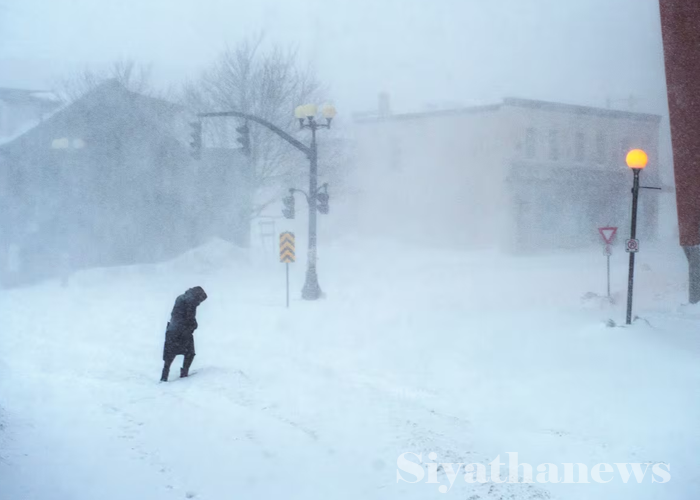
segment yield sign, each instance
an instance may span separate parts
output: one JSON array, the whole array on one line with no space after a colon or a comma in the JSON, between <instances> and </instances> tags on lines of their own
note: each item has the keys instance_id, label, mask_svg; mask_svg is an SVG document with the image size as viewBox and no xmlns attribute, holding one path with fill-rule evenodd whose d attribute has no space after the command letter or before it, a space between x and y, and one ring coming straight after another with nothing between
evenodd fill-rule
<instances>
[{"instance_id":1,"label":"yield sign","mask_svg":"<svg viewBox=\"0 0 700 500\"><path fill-rule=\"evenodd\" d=\"M600 227L602 228L598 228L599 232L601 235L606 244L611 244L613 239L614 239L617 229L617 227Z\"/></svg>"}]
</instances>

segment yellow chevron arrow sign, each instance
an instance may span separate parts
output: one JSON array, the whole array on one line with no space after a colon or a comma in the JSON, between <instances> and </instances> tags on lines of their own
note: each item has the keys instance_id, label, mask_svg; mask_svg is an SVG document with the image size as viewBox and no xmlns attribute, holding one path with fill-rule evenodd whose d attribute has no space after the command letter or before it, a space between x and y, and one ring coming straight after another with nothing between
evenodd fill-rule
<instances>
[{"instance_id":1,"label":"yellow chevron arrow sign","mask_svg":"<svg viewBox=\"0 0 700 500\"><path fill-rule=\"evenodd\" d=\"M291 263L295 262L295 237L294 233L289 232L285 232L280 234L279 240L280 252L280 262L285 263Z\"/></svg>"},{"instance_id":2,"label":"yellow chevron arrow sign","mask_svg":"<svg viewBox=\"0 0 700 500\"><path fill-rule=\"evenodd\" d=\"M285 263L286 273L286 307L289 308L289 263L295 263L295 235L291 232L282 232L279 237L280 255L280 262Z\"/></svg>"}]
</instances>

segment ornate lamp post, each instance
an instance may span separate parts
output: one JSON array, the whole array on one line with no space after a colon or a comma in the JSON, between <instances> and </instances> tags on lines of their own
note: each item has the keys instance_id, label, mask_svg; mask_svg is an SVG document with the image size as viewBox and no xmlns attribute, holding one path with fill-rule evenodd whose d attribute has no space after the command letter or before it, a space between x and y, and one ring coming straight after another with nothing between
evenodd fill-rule
<instances>
[{"instance_id":1,"label":"ornate lamp post","mask_svg":"<svg viewBox=\"0 0 700 500\"><path fill-rule=\"evenodd\" d=\"M311 130L311 140L309 157L310 161L309 191L307 197L309 208L308 243L308 253L306 277L302 292L302 298L306 300L316 300L322 296L322 291L319 284L316 268L317 252L317 218L319 189L318 188L318 173L316 131L322 128L330 129L332 121L336 114L335 108L329 104L322 108L322 116L326 119L326 123L319 123L316 118L317 114L317 106L310 104L297 107L295 111L295 117L299 120L300 128Z\"/></svg>"}]
</instances>

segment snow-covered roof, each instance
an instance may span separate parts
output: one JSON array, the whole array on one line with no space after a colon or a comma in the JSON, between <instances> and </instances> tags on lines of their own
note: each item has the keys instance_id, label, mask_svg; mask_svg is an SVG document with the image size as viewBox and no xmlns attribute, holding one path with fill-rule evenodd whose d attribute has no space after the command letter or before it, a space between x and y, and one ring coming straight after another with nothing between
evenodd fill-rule
<instances>
[{"instance_id":1,"label":"snow-covered roof","mask_svg":"<svg viewBox=\"0 0 700 500\"><path fill-rule=\"evenodd\" d=\"M28 132L57 113L62 110L66 106L60 106L43 115L42 118L31 119L26 121L9 135L0 135L0 146L9 143Z\"/></svg>"},{"instance_id":2,"label":"snow-covered roof","mask_svg":"<svg viewBox=\"0 0 700 500\"><path fill-rule=\"evenodd\" d=\"M43 104L53 104L58 105L60 104L60 100L57 94L48 90L37 90L21 89L0 87L0 100L9 103L23 103L40 102Z\"/></svg>"}]
</instances>

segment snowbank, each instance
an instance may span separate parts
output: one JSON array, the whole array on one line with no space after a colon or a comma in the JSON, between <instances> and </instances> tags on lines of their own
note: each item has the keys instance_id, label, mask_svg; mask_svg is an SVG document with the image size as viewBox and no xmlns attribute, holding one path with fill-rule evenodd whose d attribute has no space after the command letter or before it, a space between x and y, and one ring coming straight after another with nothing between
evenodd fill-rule
<instances>
[{"instance_id":1,"label":"snowbank","mask_svg":"<svg viewBox=\"0 0 700 500\"><path fill-rule=\"evenodd\" d=\"M240 248L233 244L220 239L214 239L204 245L189 251L177 258L163 264L157 266L158 272L180 272L200 274L206 274L218 272L236 265L242 265L246 263L248 259L248 250Z\"/></svg>"},{"instance_id":2,"label":"snowbank","mask_svg":"<svg viewBox=\"0 0 700 500\"><path fill-rule=\"evenodd\" d=\"M72 274L69 281L74 285L92 287L113 284L115 280L120 282L129 281L137 281L149 278L154 280L168 276L185 275L206 275L215 274L224 270L230 270L237 267L242 268L247 267L249 258L247 250L220 239L213 239L207 243L189 251L171 260L159 263L93 268L79 271Z\"/></svg>"}]
</instances>

